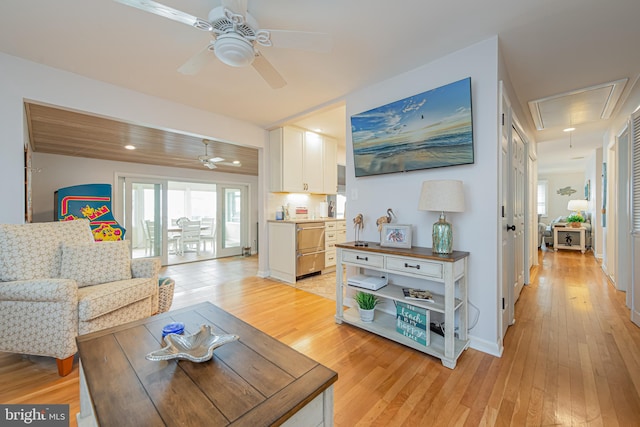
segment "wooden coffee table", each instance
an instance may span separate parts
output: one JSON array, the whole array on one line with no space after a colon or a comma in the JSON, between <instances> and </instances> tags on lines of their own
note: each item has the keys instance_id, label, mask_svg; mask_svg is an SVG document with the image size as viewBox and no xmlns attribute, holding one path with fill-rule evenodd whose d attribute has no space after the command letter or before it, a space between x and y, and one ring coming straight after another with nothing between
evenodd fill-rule
<instances>
[{"instance_id":1,"label":"wooden coffee table","mask_svg":"<svg viewBox=\"0 0 640 427\"><path fill-rule=\"evenodd\" d=\"M79 425L128 426L223 426L314 425L333 426L333 386L338 374L210 303L202 303L197 305L77 337L80 360L80 389L81 411L77 417ZM161 348L161 333L163 326L174 321L184 322L186 334L197 332L202 324L211 324L215 333L239 334L240 339L215 349L213 360L201 363L194 363L186 360L150 361L144 359L147 353Z\"/></svg>"}]
</instances>

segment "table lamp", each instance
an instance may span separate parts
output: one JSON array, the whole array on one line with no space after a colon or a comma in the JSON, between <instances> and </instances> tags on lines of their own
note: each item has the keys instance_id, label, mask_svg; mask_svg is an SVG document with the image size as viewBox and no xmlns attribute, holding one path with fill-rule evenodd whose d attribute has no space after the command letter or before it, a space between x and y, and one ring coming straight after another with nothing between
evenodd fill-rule
<instances>
[{"instance_id":1,"label":"table lamp","mask_svg":"<svg viewBox=\"0 0 640 427\"><path fill-rule=\"evenodd\" d=\"M572 211L577 214L581 214L582 216L582 212L587 210L588 208L588 201L583 199L577 199L575 200L569 200L567 208L570 211Z\"/></svg>"},{"instance_id":2,"label":"table lamp","mask_svg":"<svg viewBox=\"0 0 640 427\"><path fill-rule=\"evenodd\" d=\"M446 221L445 212L464 212L464 201L463 182L458 180L432 180L423 182L418 209L421 210L441 212L438 222L434 223L432 235L432 252L440 254L449 254L453 252L452 247L452 225Z\"/></svg>"}]
</instances>

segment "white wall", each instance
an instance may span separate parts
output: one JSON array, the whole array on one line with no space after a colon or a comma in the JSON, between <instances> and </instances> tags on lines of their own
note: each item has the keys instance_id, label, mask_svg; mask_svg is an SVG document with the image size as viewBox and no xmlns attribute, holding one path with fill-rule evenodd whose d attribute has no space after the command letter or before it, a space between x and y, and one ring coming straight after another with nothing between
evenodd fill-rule
<instances>
[{"instance_id":1,"label":"white wall","mask_svg":"<svg viewBox=\"0 0 640 427\"><path fill-rule=\"evenodd\" d=\"M23 103L25 99L54 105L162 129L179 131L194 135L261 148L265 146L268 135L264 129L245 122L186 106L66 72L0 53L0 67L2 74L0 81L0 186L0 197L2 204L0 211L0 223L20 223L24 221L24 175L23 146L27 139ZM263 192L259 192L258 208L261 216L264 209ZM265 171L264 156L260 152L260 170ZM262 173L257 186L264 188ZM266 257L260 257L262 271L262 261L266 262ZM260 249L261 253L266 254L266 250Z\"/></svg>"},{"instance_id":2,"label":"white wall","mask_svg":"<svg viewBox=\"0 0 640 427\"><path fill-rule=\"evenodd\" d=\"M0 145L3 154L0 160L0 180L3 184L0 194L7 207L0 210L0 222L23 222L23 144L25 140L24 109L23 103L25 99L51 104L161 129L173 130L234 143L263 148L268 136L265 130L249 123L175 103L52 68L0 53L0 67L2 74L0 81Z\"/></svg>"},{"instance_id":3,"label":"white wall","mask_svg":"<svg viewBox=\"0 0 640 427\"><path fill-rule=\"evenodd\" d=\"M451 213L446 216L454 228L454 250L469 251L469 299L481 312L477 325L470 333L472 347L497 355L500 351L500 340L498 332L498 241L498 147L497 110L498 102L497 65L498 59L497 38L491 38L416 69L351 94L346 97L347 117L347 223L358 213L364 214L365 226L360 239L373 241L380 240L374 220L385 214L387 208L393 208L399 224L413 224L413 246L431 247L431 226L439 218L437 213L416 210L423 180L442 179L461 179L464 183L466 209L464 213ZM471 76L475 164L377 176L355 178L349 117L355 114ZM355 236L352 227L348 227L348 239L353 240ZM470 309L470 319L475 316L474 310Z\"/></svg>"}]
</instances>

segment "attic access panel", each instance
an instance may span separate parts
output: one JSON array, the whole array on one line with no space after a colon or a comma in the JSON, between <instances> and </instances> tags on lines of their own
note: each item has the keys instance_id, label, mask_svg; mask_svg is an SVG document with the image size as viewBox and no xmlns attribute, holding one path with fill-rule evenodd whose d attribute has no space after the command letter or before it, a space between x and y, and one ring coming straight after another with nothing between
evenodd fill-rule
<instances>
[{"instance_id":1,"label":"attic access panel","mask_svg":"<svg viewBox=\"0 0 640 427\"><path fill-rule=\"evenodd\" d=\"M619 80L535 100L529 102L529 107L537 130L542 130L596 121L609 118L617 103L628 79Z\"/></svg>"}]
</instances>

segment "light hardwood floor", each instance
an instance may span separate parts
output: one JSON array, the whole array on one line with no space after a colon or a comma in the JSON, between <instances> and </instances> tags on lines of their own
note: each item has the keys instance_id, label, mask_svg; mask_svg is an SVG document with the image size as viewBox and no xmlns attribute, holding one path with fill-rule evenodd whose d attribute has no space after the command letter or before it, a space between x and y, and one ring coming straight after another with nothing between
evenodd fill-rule
<instances>
[{"instance_id":1,"label":"light hardwood floor","mask_svg":"<svg viewBox=\"0 0 640 427\"><path fill-rule=\"evenodd\" d=\"M541 266L533 271L533 283L524 288L516 307L516 323L507 331L504 354L500 359L469 348L462 356L455 370L444 368L438 360L348 325L338 325L334 323L335 301L273 281L255 277L256 257L224 259L169 267L162 273L174 277L177 283L173 309L208 300L339 373L335 389L335 426L404 425L418 426L483 425L493 426L558 425L640 426L640 329L629 321L629 312L624 303L625 294L615 290L605 277L592 255L571 251L552 252L540 251ZM0 353L0 403L70 403L71 425L75 425L74 415L79 409L78 367L66 378L58 378L54 361L47 358ZM299 286L321 294L333 291L333 274L303 281Z\"/></svg>"}]
</instances>

